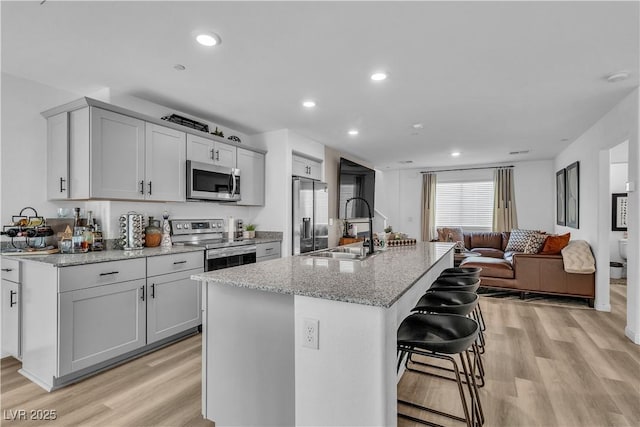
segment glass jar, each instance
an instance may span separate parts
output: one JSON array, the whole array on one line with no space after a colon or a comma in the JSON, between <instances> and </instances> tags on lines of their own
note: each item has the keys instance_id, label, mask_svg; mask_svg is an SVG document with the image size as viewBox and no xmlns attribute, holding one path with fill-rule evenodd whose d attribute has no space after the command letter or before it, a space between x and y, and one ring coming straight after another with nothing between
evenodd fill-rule
<instances>
[{"instance_id":1,"label":"glass jar","mask_svg":"<svg viewBox=\"0 0 640 427\"><path fill-rule=\"evenodd\" d=\"M145 229L145 247L156 247L160 245L162 238L163 229L160 226L160 220L154 220L151 215L149 218L149 225Z\"/></svg>"}]
</instances>

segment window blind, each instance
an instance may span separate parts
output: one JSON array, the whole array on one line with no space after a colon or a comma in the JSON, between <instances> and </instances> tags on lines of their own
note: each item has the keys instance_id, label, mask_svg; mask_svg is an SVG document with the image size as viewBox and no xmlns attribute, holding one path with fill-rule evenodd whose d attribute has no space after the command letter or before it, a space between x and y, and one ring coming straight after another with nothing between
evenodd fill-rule
<instances>
[{"instance_id":1,"label":"window blind","mask_svg":"<svg viewBox=\"0 0 640 427\"><path fill-rule=\"evenodd\" d=\"M436 192L436 227L461 227L469 231L488 231L492 230L494 187L493 181L475 181L473 182L453 182L437 183Z\"/></svg>"}]
</instances>

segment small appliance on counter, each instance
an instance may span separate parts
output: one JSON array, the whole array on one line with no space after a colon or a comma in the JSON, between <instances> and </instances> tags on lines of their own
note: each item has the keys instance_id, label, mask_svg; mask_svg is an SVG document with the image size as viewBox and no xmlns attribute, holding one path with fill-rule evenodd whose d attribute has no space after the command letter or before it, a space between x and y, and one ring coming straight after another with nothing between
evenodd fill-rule
<instances>
[{"instance_id":1,"label":"small appliance on counter","mask_svg":"<svg viewBox=\"0 0 640 427\"><path fill-rule=\"evenodd\" d=\"M120 246L125 250L129 250L142 249L144 244L144 224L143 215L135 212L130 212L119 217L120 231Z\"/></svg>"}]
</instances>

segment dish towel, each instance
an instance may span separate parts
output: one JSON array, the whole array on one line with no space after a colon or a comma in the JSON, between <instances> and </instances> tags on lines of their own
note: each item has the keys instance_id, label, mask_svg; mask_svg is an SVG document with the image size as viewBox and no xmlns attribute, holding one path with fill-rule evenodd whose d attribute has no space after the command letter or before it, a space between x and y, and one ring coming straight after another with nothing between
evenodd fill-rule
<instances>
[{"instance_id":1,"label":"dish towel","mask_svg":"<svg viewBox=\"0 0 640 427\"><path fill-rule=\"evenodd\" d=\"M566 247L561 250L561 253L563 257L564 269L567 273L584 274L590 274L596 272L595 264L595 260L591 251L590 246L585 240L575 240L570 242Z\"/></svg>"}]
</instances>

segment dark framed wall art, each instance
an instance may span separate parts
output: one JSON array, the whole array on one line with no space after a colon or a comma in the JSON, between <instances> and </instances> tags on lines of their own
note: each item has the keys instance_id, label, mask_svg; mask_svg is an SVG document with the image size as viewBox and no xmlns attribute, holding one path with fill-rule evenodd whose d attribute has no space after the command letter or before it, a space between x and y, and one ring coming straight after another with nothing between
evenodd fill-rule
<instances>
[{"instance_id":1,"label":"dark framed wall art","mask_svg":"<svg viewBox=\"0 0 640 427\"><path fill-rule=\"evenodd\" d=\"M565 199L566 203L565 208L566 222L566 226L578 229L579 227L579 162L575 162L565 168L566 178L566 195Z\"/></svg>"},{"instance_id":2,"label":"dark framed wall art","mask_svg":"<svg viewBox=\"0 0 640 427\"><path fill-rule=\"evenodd\" d=\"M566 225L565 207L566 185L565 173L565 169L562 169L556 173L556 219L557 225Z\"/></svg>"},{"instance_id":3,"label":"dark framed wall art","mask_svg":"<svg viewBox=\"0 0 640 427\"><path fill-rule=\"evenodd\" d=\"M627 231L627 193L612 193L612 231Z\"/></svg>"}]
</instances>

